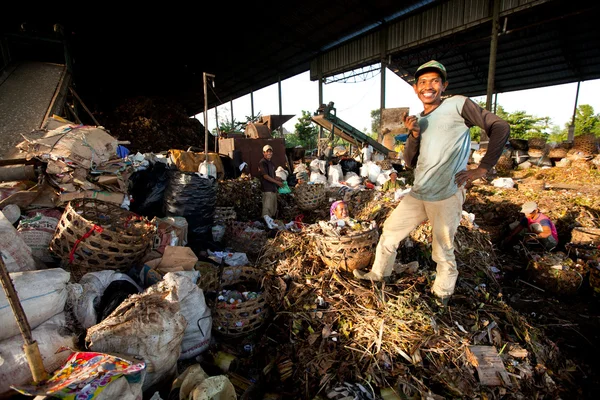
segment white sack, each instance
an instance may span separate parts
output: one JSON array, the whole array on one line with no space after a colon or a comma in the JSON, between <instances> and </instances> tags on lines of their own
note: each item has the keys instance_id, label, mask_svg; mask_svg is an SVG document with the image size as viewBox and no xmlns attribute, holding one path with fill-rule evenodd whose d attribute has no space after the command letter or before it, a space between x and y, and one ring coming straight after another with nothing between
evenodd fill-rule
<instances>
[{"instance_id":1,"label":"white sack","mask_svg":"<svg viewBox=\"0 0 600 400\"><path fill-rule=\"evenodd\" d=\"M33 329L60 312L64 311L66 301L68 296L67 283L70 278L70 273L60 268L20 272L14 272L9 274L14 286L30 326ZM3 289L0 293L0 341L20 333L14 314Z\"/></svg>"},{"instance_id":2,"label":"white sack","mask_svg":"<svg viewBox=\"0 0 600 400\"><path fill-rule=\"evenodd\" d=\"M368 178L370 182L375 184L377 181L377 179L381 172L381 167L374 163L369 163L368 170Z\"/></svg>"},{"instance_id":3,"label":"white sack","mask_svg":"<svg viewBox=\"0 0 600 400\"><path fill-rule=\"evenodd\" d=\"M37 342L41 357L45 368L50 374L60 368L71 354L70 350L54 354L61 347L75 348L78 336L65 329L66 321L65 313L63 312L54 316L32 330L32 337ZM11 389L9 385L20 386L31 383L33 379L23 348L23 337L19 334L0 341L0 397L7 393L18 394L15 390Z\"/></svg>"},{"instance_id":4,"label":"white sack","mask_svg":"<svg viewBox=\"0 0 600 400\"><path fill-rule=\"evenodd\" d=\"M87 330L86 343L92 351L111 353L119 353L129 355L137 355L143 358L147 366L147 373L143 388L145 390L164 379L169 378L176 373L176 364L181 352L181 346L187 323L181 311L176 287L173 281L162 280L142 293L132 295L117 307L110 316Z\"/></svg>"},{"instance_id":5,"label":"white sack","mask_svg":"<svg viewBox=\"0 0 600 400\"><path fill-rule=\"evenodd\" d=\"M339 184L343 179L343 171L341 165L337 164L339 165L331 165L328 171L328 181L329 185Z\"/></svg>"},{"instance_id":6,"label":"white sack","mask_svg":"<svg viewBox=\"0 0 600 400\"><path fill-rule=\"evenodd\" d=\"M311 172L309 180L309 182L320 184L327 184L327 179L324 174L323 174L316 172Z\"/></svg>"},{"instance_id":7,"label":"white sack","mask_svg":"<svg viewBox=\"0 0 600 400\"><path fill-rule=\"evenodd\" d=\"M2 259L8 272L31 271L36 269L36 265L32 255L31 249L25 242L19 234L17 230L6 217L3 212L0 212L0 251Z\"/></svg>"},{"instance_id":8,"label":"white sack","mask_svg":"<svg viewBox=\"0 0 600 400\"><path fill-rule=\"evenodd\" d=\"M200 275L200 271L179 271L165 274L163 280L172 281L168 283L177 289L181 311L187 323L181 346L181 354L179 359L183 360L193 358L206 350L210 344L212 324L212 319L210 310L206 304L203 290L198 287L196 283Z\"/></svg>"}]
</instances>

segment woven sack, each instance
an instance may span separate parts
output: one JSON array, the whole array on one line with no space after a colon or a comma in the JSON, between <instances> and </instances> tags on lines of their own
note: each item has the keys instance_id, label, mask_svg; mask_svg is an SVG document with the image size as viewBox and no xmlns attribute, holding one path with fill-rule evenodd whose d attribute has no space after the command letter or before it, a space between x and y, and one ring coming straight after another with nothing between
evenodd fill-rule
<instances>
[{"instance_id":1,"label":"woven sack","mask_svg":"<svg viewBox=\"0 0 600 400\"><path fill-rule=\"evenodd\" d=\"M313 242L317 253L321 259L328 267L335 268L340 268L347 271L351 271L355 269L360 269L369 266L374 258L376 248L379 237L379 232L376 226L357 234L338 237L325 235L315 235Z\"/></svg>"},{"instance_id":2,"label":"woven sack","mask_svg":"<svg viewBox=\"0 0 600 400\"><path fill-rule=\"evenodd\" d=\"M298 207L299 208L306 211L314 210L320 206L325 202L327 193L326 189L324 184L318 184L302 184L296 187L293 193Z\"/></svg>"},{"instance_id":3,"label":"woven sack","mask_svg":"<svg viewBox=\"0 0 600 400\"><path fill-rule=\"evenodd\" d=\"M104 270L116 270L125 271L136 265L151 248L156 226L146 219L132 212L119 207L115 204L94 199L78 199L69 202L57 226L54 236L49 245L50 251L71 267L75 280L88 272Z\"/></svg>"}]
</instances>

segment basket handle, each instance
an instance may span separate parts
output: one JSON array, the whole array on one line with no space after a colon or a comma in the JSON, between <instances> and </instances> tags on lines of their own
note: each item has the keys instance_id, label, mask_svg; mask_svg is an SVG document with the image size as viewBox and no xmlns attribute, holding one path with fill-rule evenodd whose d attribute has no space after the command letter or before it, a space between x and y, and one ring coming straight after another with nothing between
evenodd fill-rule
<instances>
[{"instance_id":1,"label":"basket handle","mask_svg":"<svg viewBox=\"0 0 600 400\"><path fill-rule=\"evenodd\" d=\"M74 243L73 247L70 252L69 257L69 263L72 263L74 259L74 254L77 248L79 243L83 240L89 237L95 231L99 233L103 233L103 229L101 226L94 224L92 228Z\"/></svg>"}]
</instances>

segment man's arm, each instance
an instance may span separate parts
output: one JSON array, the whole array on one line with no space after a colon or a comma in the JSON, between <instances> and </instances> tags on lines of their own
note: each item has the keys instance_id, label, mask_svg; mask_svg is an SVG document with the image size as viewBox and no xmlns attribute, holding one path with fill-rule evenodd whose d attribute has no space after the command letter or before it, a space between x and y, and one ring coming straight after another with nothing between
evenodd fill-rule
<instances>
[{"instance_id":1,"label":"man's arm","mask_svg":"<svg viewBox=\"0 0 600 400\"><path fill-rule=\"evenodd\" d=\"M418 124L418 119L414 116L410 116L404 113L403 117L403 121L405 125L409 132L405 146L403 156L405 163L408 168L413 168L416 166L419 154L420 134L420 127Z\"/></svg>"},{"instance_id":2,"label":"man's arm","mask_svg":"<svg viewBox=\"0 0 600 400\"><path fill-rule=\"evenodd\" d=\"M486 132L489 137L489 142L485 155L479 164L479 168L483 168L488 171L496 164L502 153L510 135L510 125L495 114L481 107L471 100L467 98L463 106L461 116L465 119L466 125L470 127L474 126L478 126Z\"/></svg>"}]
</instances>

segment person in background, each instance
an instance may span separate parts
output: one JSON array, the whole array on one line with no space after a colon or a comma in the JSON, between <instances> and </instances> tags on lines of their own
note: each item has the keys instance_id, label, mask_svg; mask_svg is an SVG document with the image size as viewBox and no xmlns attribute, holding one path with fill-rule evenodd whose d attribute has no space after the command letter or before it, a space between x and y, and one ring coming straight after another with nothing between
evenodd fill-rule
<instances>
[{"instance_id":1,"label":"person in background","mask_svg":"<svg viewBox=\"0 0 600 400\"><path fill-rule=\"evenodd\" d=\"M347 219L349 215L348 212L348 208L346 202L342 201L343 200L339 200L334 202L333 202L330 208L330 220L331 222L340 220Z\"/></svg>"},{"instance_id":2,"label":"person in background","mask_svg":"<svg viewBox=\"0 0 600 400\"><path fill-rule=\"evenodd\" d=\"M397 180L398 172L394 169L392 169L389 175L390 178L383 184L381 190L384 192L394 192L398 189L403 189L401 182Z\"/></svg>"},{"instance_id":3,"label":"person in background","mask_svg":"<svg viewBox=\"0 0 600 400\"><path fill-rule=\"evenodd\" d=\"M514 245L516 238L524 239L525 244L540 243L544 249L550 251L558 245L558 236L556 228L554 224L547 216L540 212L536 203L532 201L523 204L521 210L524 216L520 221L516 221L510 224L511 231L504 241L503 245Z\"/></svg>"},{"instance_id":4,"label":"person in background","mask_svg":"<svg viewBox=\"0 0 600 400\"><path fill-rule=\"evenodd\" d=\"M465 96L457 95L446 98L441 98L448 85L446 69L440 62L432 60L417 68L413 89L425 108L418 116L403 115L403 121L409 133L403 155L407 167L414 168L414 182L410 192L404 197L384 222L371 271L367 272L356 269L352 272L356 278L377 281L391 275L397 254L399 243L409 235L411 231L428 219L432 228L432 257L436 264L436 277L431 289L438 304L446 306L455 289L458 273L454 252L454 238L462 216L462 208L466 194L466 185L485 176L497 162L509 137L510 127L508 123ZM467 169L471 144L470 128L477 125L489 135L488 151L476 168Z\"/></svg>"},{"instance_id":5,"label":"person in background","mask_svg":"<svg viewBox=\"0 0 600 400\"><path fill-rule=\"evenodd\" d=\"M373 147L369 144L366 142L364 142L363 145L361 152L362 159L362 163L367 163L365 162L371 161L371 159L373 151Z\"/></svg>"},{"instance_id":6,"label":"person in background","mask_svg":"<svg viewBox=\"0 0 600 400\"><path fill-rule=\"evenodd\" d=\"M278 188L283 187L283 180L275 175L275 166L272 161L273 149L271 145L265 145L263 148L263 158L260 160L258 165L261 184L262 198L262 212L263 218L265 215L275 219L277 211L277 196Z\"/></svg>"}]
</instances>

